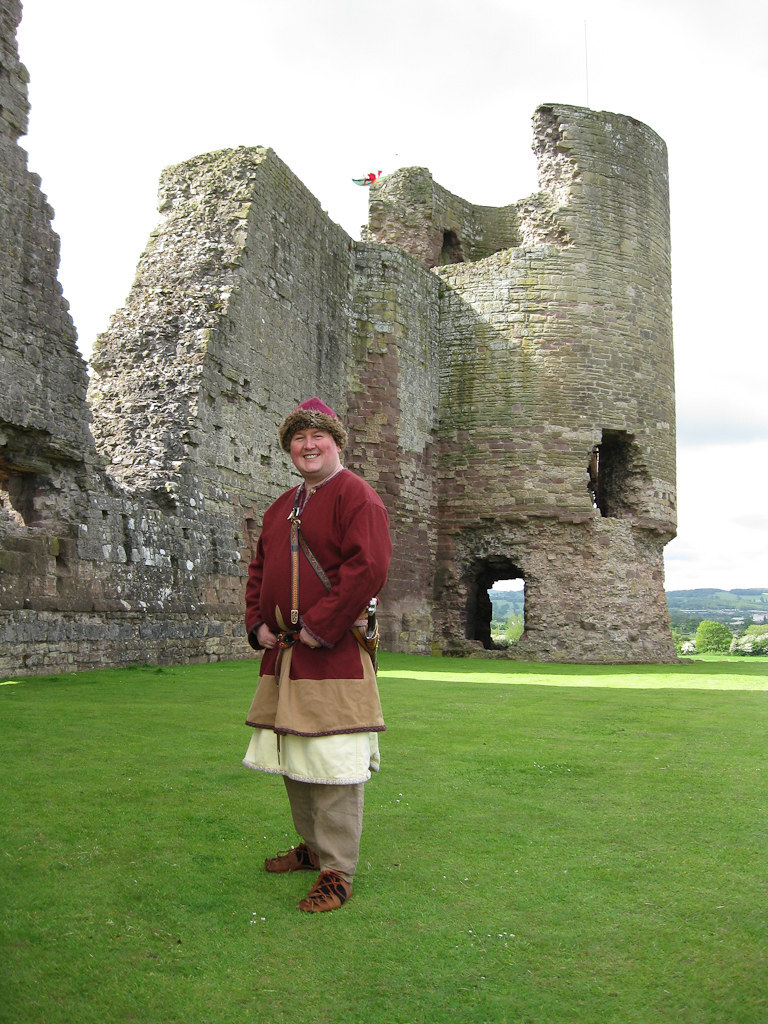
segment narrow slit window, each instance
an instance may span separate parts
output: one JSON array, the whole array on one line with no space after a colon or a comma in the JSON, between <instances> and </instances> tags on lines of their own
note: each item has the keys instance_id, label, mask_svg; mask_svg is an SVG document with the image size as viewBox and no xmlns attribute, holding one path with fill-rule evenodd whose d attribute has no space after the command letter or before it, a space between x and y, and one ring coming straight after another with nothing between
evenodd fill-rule
<instances>
[{"instance_id":1,"label":"narrow slit window","mask_svg":"<svg viewBox=\"0 0 768 1024\"><path fill-rule=\"evenodd\" d=\"M601 442L591 451L588 466L588 488L593 507L605 518L622 518L636 514L643 488L648 476L640 451L632 435L623 431L605 429L602 433Z\"/></svg>"},{"instance_id":2,"label":"narrow slit window","mask_svg":"<svg viewBox=\"0 0 768 1024\"><path fill-rule=\"evenodd\" d=\"M461 263L465 262L461 241L456 233L451 230L445 230L443 234L443 242L440 257L440 265L445 265Z\"/></svg>"}]
</instances>

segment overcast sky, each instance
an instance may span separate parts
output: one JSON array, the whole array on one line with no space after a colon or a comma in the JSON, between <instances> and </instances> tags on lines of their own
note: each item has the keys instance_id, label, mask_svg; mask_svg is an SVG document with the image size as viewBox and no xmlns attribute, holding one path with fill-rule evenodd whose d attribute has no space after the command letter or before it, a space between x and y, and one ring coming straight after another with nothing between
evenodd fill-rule
<instances>
[{"instance_id":1,"label":"overcast sky","mask_svg":"<svg viewBox=\"0 0 768 1024\"><path fill-rule=\"evenodd\" d=\"M626 114L645 122L667 142L670 165L678 432L679 537L666 547L666 589L768 587L768 421L765 295L768 209L763 192L768 155L765 102L768 97L768 5L751 0L541 0L381 0L375 3L339 0L140 0L115 5L102 0L26 0L19 36L20 54L30 73L30 132L21 142L56 214L54 226L61 238L61 281L86 355L128 293L138 259L157 220L156 193L161 169L203 152L240 145L268 145L293 169L332 217L356 239L367 216L367 192L350 181L368 172L426 165L440 184L474 204L507 205L537 190L530 117L541 102L561 102Z\"/></svg>"}]
</instances>

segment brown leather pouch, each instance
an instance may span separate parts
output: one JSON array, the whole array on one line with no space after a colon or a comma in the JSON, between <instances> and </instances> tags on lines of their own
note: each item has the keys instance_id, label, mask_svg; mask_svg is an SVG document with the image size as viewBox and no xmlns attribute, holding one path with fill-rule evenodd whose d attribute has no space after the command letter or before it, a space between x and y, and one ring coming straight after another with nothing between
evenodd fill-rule
<instances>
[{"instance_id":1,"label":"brown leather pouch","mask_svg":"<svg viewBox=\"0 0 768 1024\"><path fill-rule=\"evenodd\" d=\"M370 656L374 667L374 672L378 670L377 659L377 654L380 638L378 623L375 624L373 633L364 627L353 625L351 631L353 635L362 648L366 650Z\"/></svg>"}]
</instances>

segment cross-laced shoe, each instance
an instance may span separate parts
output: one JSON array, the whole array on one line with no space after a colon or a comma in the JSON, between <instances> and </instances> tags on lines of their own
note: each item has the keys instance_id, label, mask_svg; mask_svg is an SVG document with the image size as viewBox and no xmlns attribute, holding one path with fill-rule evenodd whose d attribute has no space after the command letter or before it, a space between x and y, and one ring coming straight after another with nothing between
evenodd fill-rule
<instances>
[{"instance_id":1,"label":"cross-laced shoe","mask_svg":"<svg viewBox=\"0 0 768 1024\"><path fill-rule=\"evenodd\" d=\"M275 857L265 859L265 870L273 873L284 873L303 870L319 870L319 857L306 844L301 843L296 847L282 853L278 853Z\"/></svg>"},{"instance_id":2,"label":"cross-laced shoe","mask_svg":"<svg viewBox=\"0 0 768 1024\"><path fill-rule=\"evenodd\" d=\"M352 894L352 884L344 879L341 875L331 869L321 872L314 886L305 898L300 901L299 909L306 912L321 912L333 910L340 908Z\"/></svg>"}]
</instances>

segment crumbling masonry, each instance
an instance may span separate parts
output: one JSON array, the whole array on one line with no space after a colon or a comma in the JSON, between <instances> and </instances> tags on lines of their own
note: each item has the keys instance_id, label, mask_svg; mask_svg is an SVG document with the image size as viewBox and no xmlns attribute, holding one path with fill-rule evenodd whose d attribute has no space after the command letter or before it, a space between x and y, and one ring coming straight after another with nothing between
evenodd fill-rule
<instances>
[{"instance_id":1,"label":"crumbling masonry","mask_svg":"<svg viewBox=\"0 0 768 1024\"><path fill-rule=\"evenodd\" d=\"M390 511L395 554L382 605L383 644L390 650L451 654L483 651L490 646L488 587L501 578L525 580L525 634L505 656L533 660L644 662L674 660L663 585L662 549L675 532L675 434L666 148L655 132L628 117L555 104L541 105L533 119L541 192L502 209L473 206L440 187L422 167L399 171L371 186L369 223L361 242L352 241L270 149L242 148L200 156L162 173L158 223L140 260L131 294L94 347L90 381L57 279L58 246L48 205L17 141L27 126L26 74L16 51L19 0L0 0L0 135L2 296L0 304L0 675L252 656L241 628L245 575L265 507L296 477L275 436L281 417L307 395L317 394L338 409L351 429L347 463L380 491Z\"/></svg>"}]
</instances>

